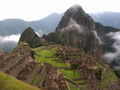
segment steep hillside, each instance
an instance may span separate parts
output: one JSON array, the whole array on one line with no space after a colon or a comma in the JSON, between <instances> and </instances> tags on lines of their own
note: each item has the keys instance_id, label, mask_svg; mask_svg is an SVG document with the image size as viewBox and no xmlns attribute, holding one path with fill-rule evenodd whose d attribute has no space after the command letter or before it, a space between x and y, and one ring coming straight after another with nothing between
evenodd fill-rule
<instances>
[{"instance_id":1,"label":"steep hillside","mask_svg":"<svg viewBox=\"0 0 120 90\"><path fill-rule=\"evenodd\" d=\"M4 72L15 77L20 80L21 80L30 84L46 90L47 88L47 90L52 89L58 89L63 90L65 87L66 89L66 83L64 79L62 74L57 71L57 68L48 63L44 63L46 64L43 66L41 61L41 64L40 62L36 62L33 58L34 58L32 49L26 44L24 43L20 43L20 45L14 49L14 52L10 53L2 53L1 51L0 58L0 71ZM62 89L61 89L59 88L64 88ZM57 82L56 80L57 78Z\"/></svg>"},{"instance_id":2,"label":"steep hillside","mask_svg":"<svg viewBox=\"0 0 120 90\"><path fill-rule=\"evenodd\" d=\"M2 72L0 72L0 90L41 90L37 88L29 85L26 83L20 81L11 76L8 75Z\"/></svg>"}]
</instances>

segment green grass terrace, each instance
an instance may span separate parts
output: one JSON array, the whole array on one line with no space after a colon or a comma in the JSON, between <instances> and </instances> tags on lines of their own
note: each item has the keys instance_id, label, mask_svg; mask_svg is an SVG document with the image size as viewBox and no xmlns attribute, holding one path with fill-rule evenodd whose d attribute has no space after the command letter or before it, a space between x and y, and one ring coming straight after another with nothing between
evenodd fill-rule
<instances>
[{"instance_id":1,"label":"green grass terrace","mask_svg":"<svg viewBox=\"0 0 120 90\"><path fill-rule=\"evenodd\" d=\"M39 48L41 47L37 48L33 49L33 50L35 53L34 57L36 58L34 59L42 65L44 65L44 63L48 63L58 68L59 71L63 74L65 79L66 79L68 86L69 89L72 90L79 90L81 89L76 87L83 87L87 85L78 85L80 84L76 85L74 84L80 83L84 83L84 81L83 80L77 81L74 79L81 78L81 75L76 71L70 69L68 64L64 62L64 57L60 57L60 58L56 56L56 52L57 53L55 48L46 49L44 48Z\"/></svg>"}]
</instances>

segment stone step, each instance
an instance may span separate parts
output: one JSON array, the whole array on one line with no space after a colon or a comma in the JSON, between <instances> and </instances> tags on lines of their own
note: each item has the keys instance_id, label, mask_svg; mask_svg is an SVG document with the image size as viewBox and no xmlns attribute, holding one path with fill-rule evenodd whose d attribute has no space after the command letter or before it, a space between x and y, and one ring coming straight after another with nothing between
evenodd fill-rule
<instances>
[{"instance_id":1,"label":"stone step","mask_svg":"<svg viewBox=\"0 0 120 90\"><path fill-rule=\"evenodd\" d=\"M39 78L35 78L36 82L33 84L39 87L42 87L44 81L47 74L47 71L45 66L44 66L41 71L37 74Z\"/></svg>"},{"instance_id":2,"label":"stone step","mask_svg":"<svg viewBox=\"0 0 120 90\"><path fill-rule=\"evenodd\" d=\"M23 57L15 57L17 58L12 58L8 60L4 60L3 62L0 62L0 70L4 72L5 72L10 69L13 65L17 64L22 58ZM11 64L11 62L12 62L12 63Z\"/></svg>"},{"instance_id":3,"label":"stone step","mask_svg":"<svg viewBox=\"0 0 120 90\"><path fill-rule=\"evenodd\" d=\"M6 73L11 75L15 77L17 77L18 73L23 69L25 68L25 67L29 62L29 57L28 56L24 56L23 58L19 60L19 62L13 65L10 69L6 71Z\"/></svg>"},{"instance_id":4,"label":"stone step","mask_svg":"<svg viewBox=\"0 0 120 90\"><path fill-rule=\"evenodd\" d=\"M40 65L38 63L34 62L29 62L24 69L20 72L19 73L17 77L19 79L28 83L31 83L32 79L41 69Z\"/></svg>"},{"instance_id":5,"label":"stone step","mask_svg":"<svg viewBox=\"0 0 120 90\"><path fill-rule=\"evenodd\" d=\"M73 79L73 81L75 81L86 80L83 78L77 78Z\"/></svg>"}]
</instances>

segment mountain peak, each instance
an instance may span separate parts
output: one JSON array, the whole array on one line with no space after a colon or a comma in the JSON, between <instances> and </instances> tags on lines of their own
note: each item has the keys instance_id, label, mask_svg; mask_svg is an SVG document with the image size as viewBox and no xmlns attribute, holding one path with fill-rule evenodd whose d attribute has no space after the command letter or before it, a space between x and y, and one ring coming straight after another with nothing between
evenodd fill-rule
<instances>
[{"instance_id":1,"label":"mountain peak","mask_svg":"<svg viewBox=\"0 0 120 90\"><path fill-rule=\"evenodd\" d=\"M79 5L73 5L73 6L69 8L66 12L66 14L71 14L69 13L73 14L77 13L78 14L84 14L85 16L85 13L81 6Z\"/></svg>"},{"instance_id":2,"label":"mountain peak","mask_svg":"<svg viewBox=\"0 0 120 90\"><path fill-rule=\"evenodd\" d=\"M93 24L94 22L92 18L87 14L85 12L80 5L74 5L66 11L59 24L57 28L56 27L56 31L60 31L63 27L64 28L69 25L70 19L72 18L78 25L82 25L89 28L93 29Z\"/></svg>"},{"instance_id":3,"label":"mountain peak","mask_svg":"<svg viewBox=\"0 0 120 90\"><path fill-rule=\"evenodd\" d=\"M34 30L30 27L29 27L25 29L25 32L29 31L33 33L34 33Z\"/></svg>"},{"instance_id":4,"label":"mountain peak","mask_svg":"<svg viewBox=\"0 0 120 90\"><path fill-rule=\"evenodd\" d=\"M67 10L76 11L83 10L81 6L77 4L74 5Z\"/></svg>"},{"instance_id":5,"label":"mountain peak","mask_svg":"<svg viewBox=\"0 0 120 90\"><path fill-rule=\"evenodd\" d=\"M31 27L29 27L25 29L23 33L22 33L20 38L19 43L21 42L25 42L26 43L32 47L35 47L43 45L43 44L45 41L37 35Z\"/></svg>"}]
</instances>

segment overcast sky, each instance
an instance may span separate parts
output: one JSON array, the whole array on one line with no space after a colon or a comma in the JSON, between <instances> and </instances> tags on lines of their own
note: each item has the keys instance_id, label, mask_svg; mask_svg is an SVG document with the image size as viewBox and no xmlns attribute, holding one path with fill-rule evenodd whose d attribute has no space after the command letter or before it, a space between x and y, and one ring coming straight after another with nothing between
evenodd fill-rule
<instances>
[{"instance_id":1,"label":"overcast sky","mask_svg":"<svg viewBox=\"0 0 120 90\"><path fill-rule=\"evenodd\" d=\"M71 6L75 4L78 4L82 6L84 10L88 13L94 13L106 11L119 12L120 12L120 0L0 0L0 20L11 18L16 18L23 19L28 21L41 19L42 18L54 12L60 13L66 11L66 9L67 9Z\"/></svg>"}]
</instances>

